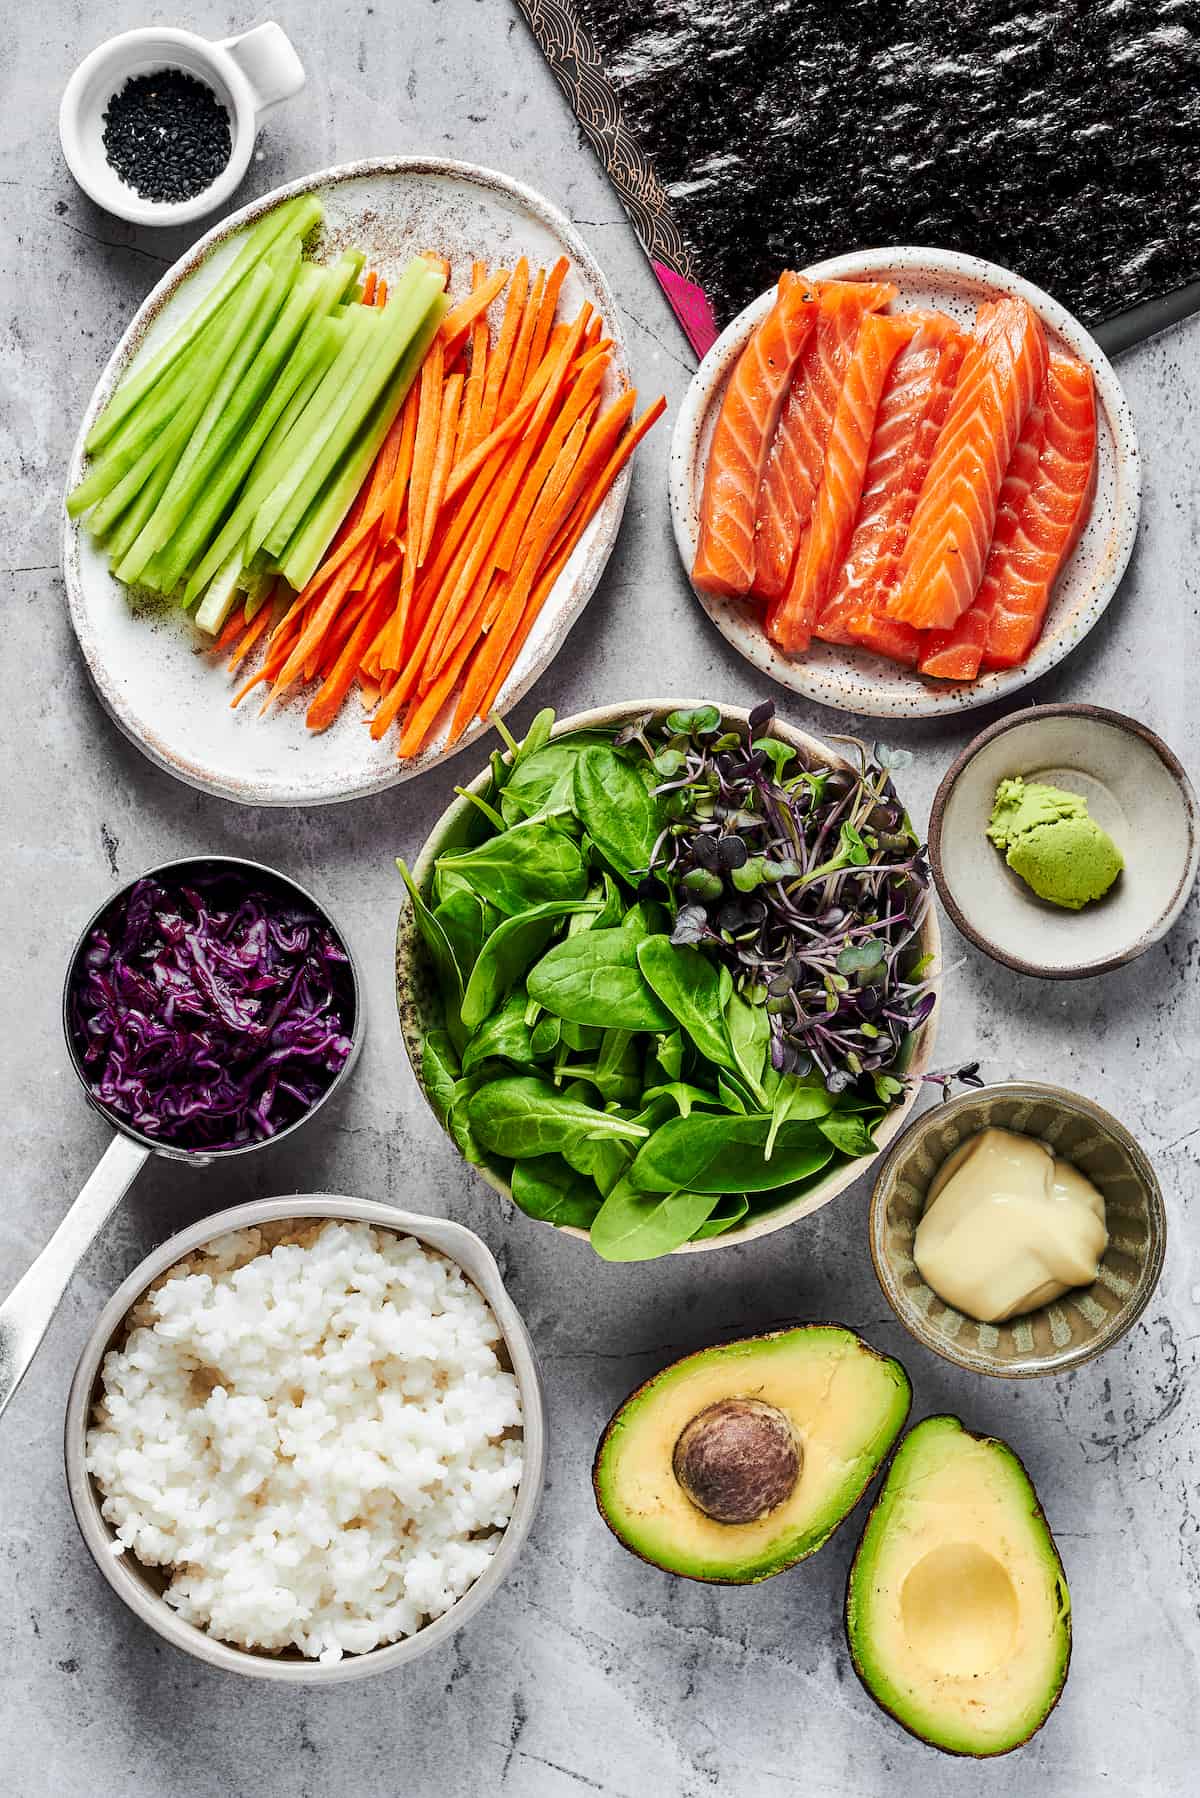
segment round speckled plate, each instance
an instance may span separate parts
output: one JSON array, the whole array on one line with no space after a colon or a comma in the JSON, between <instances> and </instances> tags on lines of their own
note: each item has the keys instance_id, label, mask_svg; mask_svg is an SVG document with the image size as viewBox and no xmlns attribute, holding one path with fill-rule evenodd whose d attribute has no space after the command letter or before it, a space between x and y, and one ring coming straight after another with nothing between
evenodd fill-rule
<instances>
[{"instance_id":1,"label":"round speckled plate","mask_svg":"<svg viewBox=\"0 0 1200 1798\"><path fill-rule=\"evenodd\" d=\"M868 716L921 717L952 715L1005 697L1050 670L1085 637L1116 592L1132 551L1140 512L1140 464L1131 414L1110 363L1088 332L1058 303L1034 286L994 264L954 252L921 248L889 248L858 252L815 265L808 272L821 279L892 279L900 291L892 309L935 306L968 325L981 301L1002 294L1021 296L1040 315L1051 341L1090 365L1096 380L1098 428L1098 488L1089 523L1054 592L1042 637L1023 667L985 674L973 683L935 682L868 652L814 642L804 658L786 657L766 636L757 607L696 591L698 599L727 640L754 666L809 700ZM773 289L756 300L732 322L704 358L678 414L671 450L670 497L676 543L689 573L695 558L700 502L710 440L729 375L751 333L774 304Z\"/></svg>"},{"instance_id":2,"label":"round speckled plate","mask_svg":"<svg viewBox=\"0 0 1200 1798\"><path fill-rule=\"evenodd\" d=\"M374 743L352 696L331 728L316 736L305 728L306 695L298 692L261 721L254 703L230 709L231 683L221 664L204 650L209 640L171 603L133 599L110 575L104 555L80 526L67 519L64 532L64 567L72 622L98 695L120 729L158 765L195 787L252 805L322 804L354 798L394 785L442 760L451 704L423 753L407 762L396 759L396 731ZM629 383L619 316L601 270L566 218L535 192L493 171L442 160L390 159L343 165L280 188L223 221L174 265L145 301L114 351L86 409L68 472L68 490L84 469L83 440L126 367L163 342L233 257L232 236L289 197L313 191L326 214L314 254L322 261L356 245L381 274L393 277L412 254L433 247L451 259L453 292L465 289L473 257L509 267L524 253L536 267L566 254L572 265L561 295L565 312L591 301L614 342L609 398ZM583 536L531 632L495 708L505 713L547 668L593 591L615 541L628 491L628 464ZM486 728L480 723L462 736L455 751L465 748Z\"/></svg>"},{"instance_id":3,"label":"round speckled plate","mask_svg":"<svg viewBox=\"0 0 1200 1798\"><path fill-rule=\"evenodd\" d=\"M922 1114L895 1144L879 1172L870 1207L870 1246L876 1273L890 1306L909 1333L940 1356L973 1372L1008 1377L1058 1375L1091 1359L1120 1339L1141 1316L1159 1280L1165 1255L1166 1213L1158 1180L1146 1155L1122 1124L1090 1100L1057 1087L1033 1083L1006 1083L966 1094ZM1033 1312L998 1325L978 1323L941 1301L923 1280L912 1259L913 1240L931 1183L940 1167L964 1141L989 1126L1035 1137L1080 1169L1105 1197L1109 1242L1095 1282Z\"/></svg>"}]
</instances>

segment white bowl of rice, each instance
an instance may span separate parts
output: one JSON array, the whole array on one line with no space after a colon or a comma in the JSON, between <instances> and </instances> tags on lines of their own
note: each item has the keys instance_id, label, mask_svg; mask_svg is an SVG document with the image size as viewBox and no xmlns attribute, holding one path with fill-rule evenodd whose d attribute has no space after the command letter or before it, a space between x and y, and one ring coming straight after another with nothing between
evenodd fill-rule
<instances>
[{"instance_id":1,"label":"white bowl of rice","mask_svg":"<svg viewBox=\"0 0 1200 1798\"><path fill-rule=\"evenodd\" d=\"M82 1535L101 1572L128 1606L166 1640L215 1667L268 1679L326 1684L396 1668L441 1645L486 1602L507 1574L529 1531L542 1490L545 1453L543 1400L530 1339L483 1241L461 1225L336 1195L258 1200L205 1220L164 1243L131 1274L104 1309L77 1366L65 1418L69 1494Z\"/></svg>"}]
</instances>

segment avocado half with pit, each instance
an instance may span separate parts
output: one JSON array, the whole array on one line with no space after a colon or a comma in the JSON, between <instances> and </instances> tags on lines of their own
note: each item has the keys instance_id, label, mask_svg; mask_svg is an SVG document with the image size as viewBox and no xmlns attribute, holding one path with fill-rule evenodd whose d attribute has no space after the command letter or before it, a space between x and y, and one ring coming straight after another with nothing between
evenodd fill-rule
<instances>
[{"instance_id":1,"label":"avocado half with pit","mask_svg":"<svg viewBox=\"0 0 1200 1798\"><path fill-rule=\"evenodd\" d=\"M899 1448L864 1530L847 1582L846 1627L853 1664L869 1695L911 1733L945 1752L981 1757L1006 1753L1027 1741L1044 1724L1065 1685L1071 1649L1070 1602L1064 1570L1030 1478L1018 1457L1003 1440L973 1434L954 1416L933 1416L916 1425Z\"/></svg>"},{"instance_id":2,"label":"avocado half with pit","mask_svg":"<svg viewBox=\"0 0 1200 1798\"><path fill-rule=\"evenodd\" d=\"M613 1417L599 1442L592 1479L601 1516L627 1549L663 1570L701 1581L750 1584L777 1574L820 1548L854 1506L898 1436L911 1404L911 1387L904 1368L840 1325L814 1324L731 1342L697 1352L673 1363L630 1395Z\"/></svg>"}]
</instances>

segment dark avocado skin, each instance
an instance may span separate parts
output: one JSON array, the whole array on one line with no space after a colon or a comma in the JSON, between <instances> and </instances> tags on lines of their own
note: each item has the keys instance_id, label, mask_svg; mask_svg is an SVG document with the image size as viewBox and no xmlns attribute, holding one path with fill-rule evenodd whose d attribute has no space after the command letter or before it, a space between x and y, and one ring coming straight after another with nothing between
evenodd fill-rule
<instances>
[{"instance_id":1,"label":"dark avocado skin","mask_svg":"<svg viewBox=\"0 0 1200 1798\"><path fill-rule=\"evenodd\" d=\"M848 1325L825 1319L819 1321L790 1324L776 1330L728 1338L670 1361L628 1394L610 1418L599 1440L593 1460L591 1474L594 1498L601 1518L614 1537L626 1551L656 1570L704 1584L748 1585L761 1583L816 1553L831 1537L855 1508L873 1479L890 1463L890 1455L869 1473L841 1518L828 1535L806 1552L798 1554L782 1567L749 1578L729 1576L702 1576L664 1567L629 1544L615 1527L607 1514L601 1495L598 1476L610 1435L624 1412L633 1403L667 1371L710 1353L714 1349L747 1343L766 1342L799 1330L841 1328L856 1336L863 1349L879 1360L900 1365L894 1357L883 1354ZM907 1406L896 1435L897 1443L903 1438L912 1404L912 1384L904 1369L908 1392Z\"/></svg>"},{"instance_id":2,"label":"dark avocado skin","mask_svg":"<svg viewBox=\"0 0 1200 1798\"><path fill-rule=\"evenodd\" d=\"M871 1689L856 1656L849 1627L849 1610L855 1572L871 1520L880 1501L890 1466L904 1439L906 1431L898 1435L891 1454L880 1471L883 1475L880 1491L868 1514L848 1572L843 1613L847 1644L856 1676L870 1700L911 1736L925 1746L954 1757L981 1760L998 1759L1026 1745L1044 1726L1057 1706L1069 1672L1073 1642L1072 1615L1066 1617L1067 1651L1060 1681L1042 1719L1024 1738L1005 1749L973 1753L932 1743L913 1728L889 1706L882 1702ZM1024 1463L1007 1441L986 1434L970 1431L955 1414L942 1412L920 1421L948 1419L958 1424L965 1435L980 1443L998 1445L1010 1454L1020 1467L1036 1497L1037 1489ZM1043 1528L1061 1568L1062 1558L1039 1500L1034 1514Z\"/></svg>"}]
</instances>

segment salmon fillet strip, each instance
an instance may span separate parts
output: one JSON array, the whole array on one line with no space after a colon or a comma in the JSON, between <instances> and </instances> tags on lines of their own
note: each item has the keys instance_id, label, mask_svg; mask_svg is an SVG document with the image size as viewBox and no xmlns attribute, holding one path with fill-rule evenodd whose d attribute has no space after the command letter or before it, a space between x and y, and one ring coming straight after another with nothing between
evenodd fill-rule
<instances>
[{"instance_id":1,"label":"salmon fillet strip","mask_svg":"<svg viewBox=\"0 0 1200 1798\"><path fill-rule=\"evenodd\" d=\"M1010 298L983 304L915 511L901 558L899 586L886 607L887 615L919 628L948 629L968 609L978 589L995 526L1000 490L1026 418L1043 384L1048 356L1042 324L1024 301Z\"/></svg>"}]
</instances>

